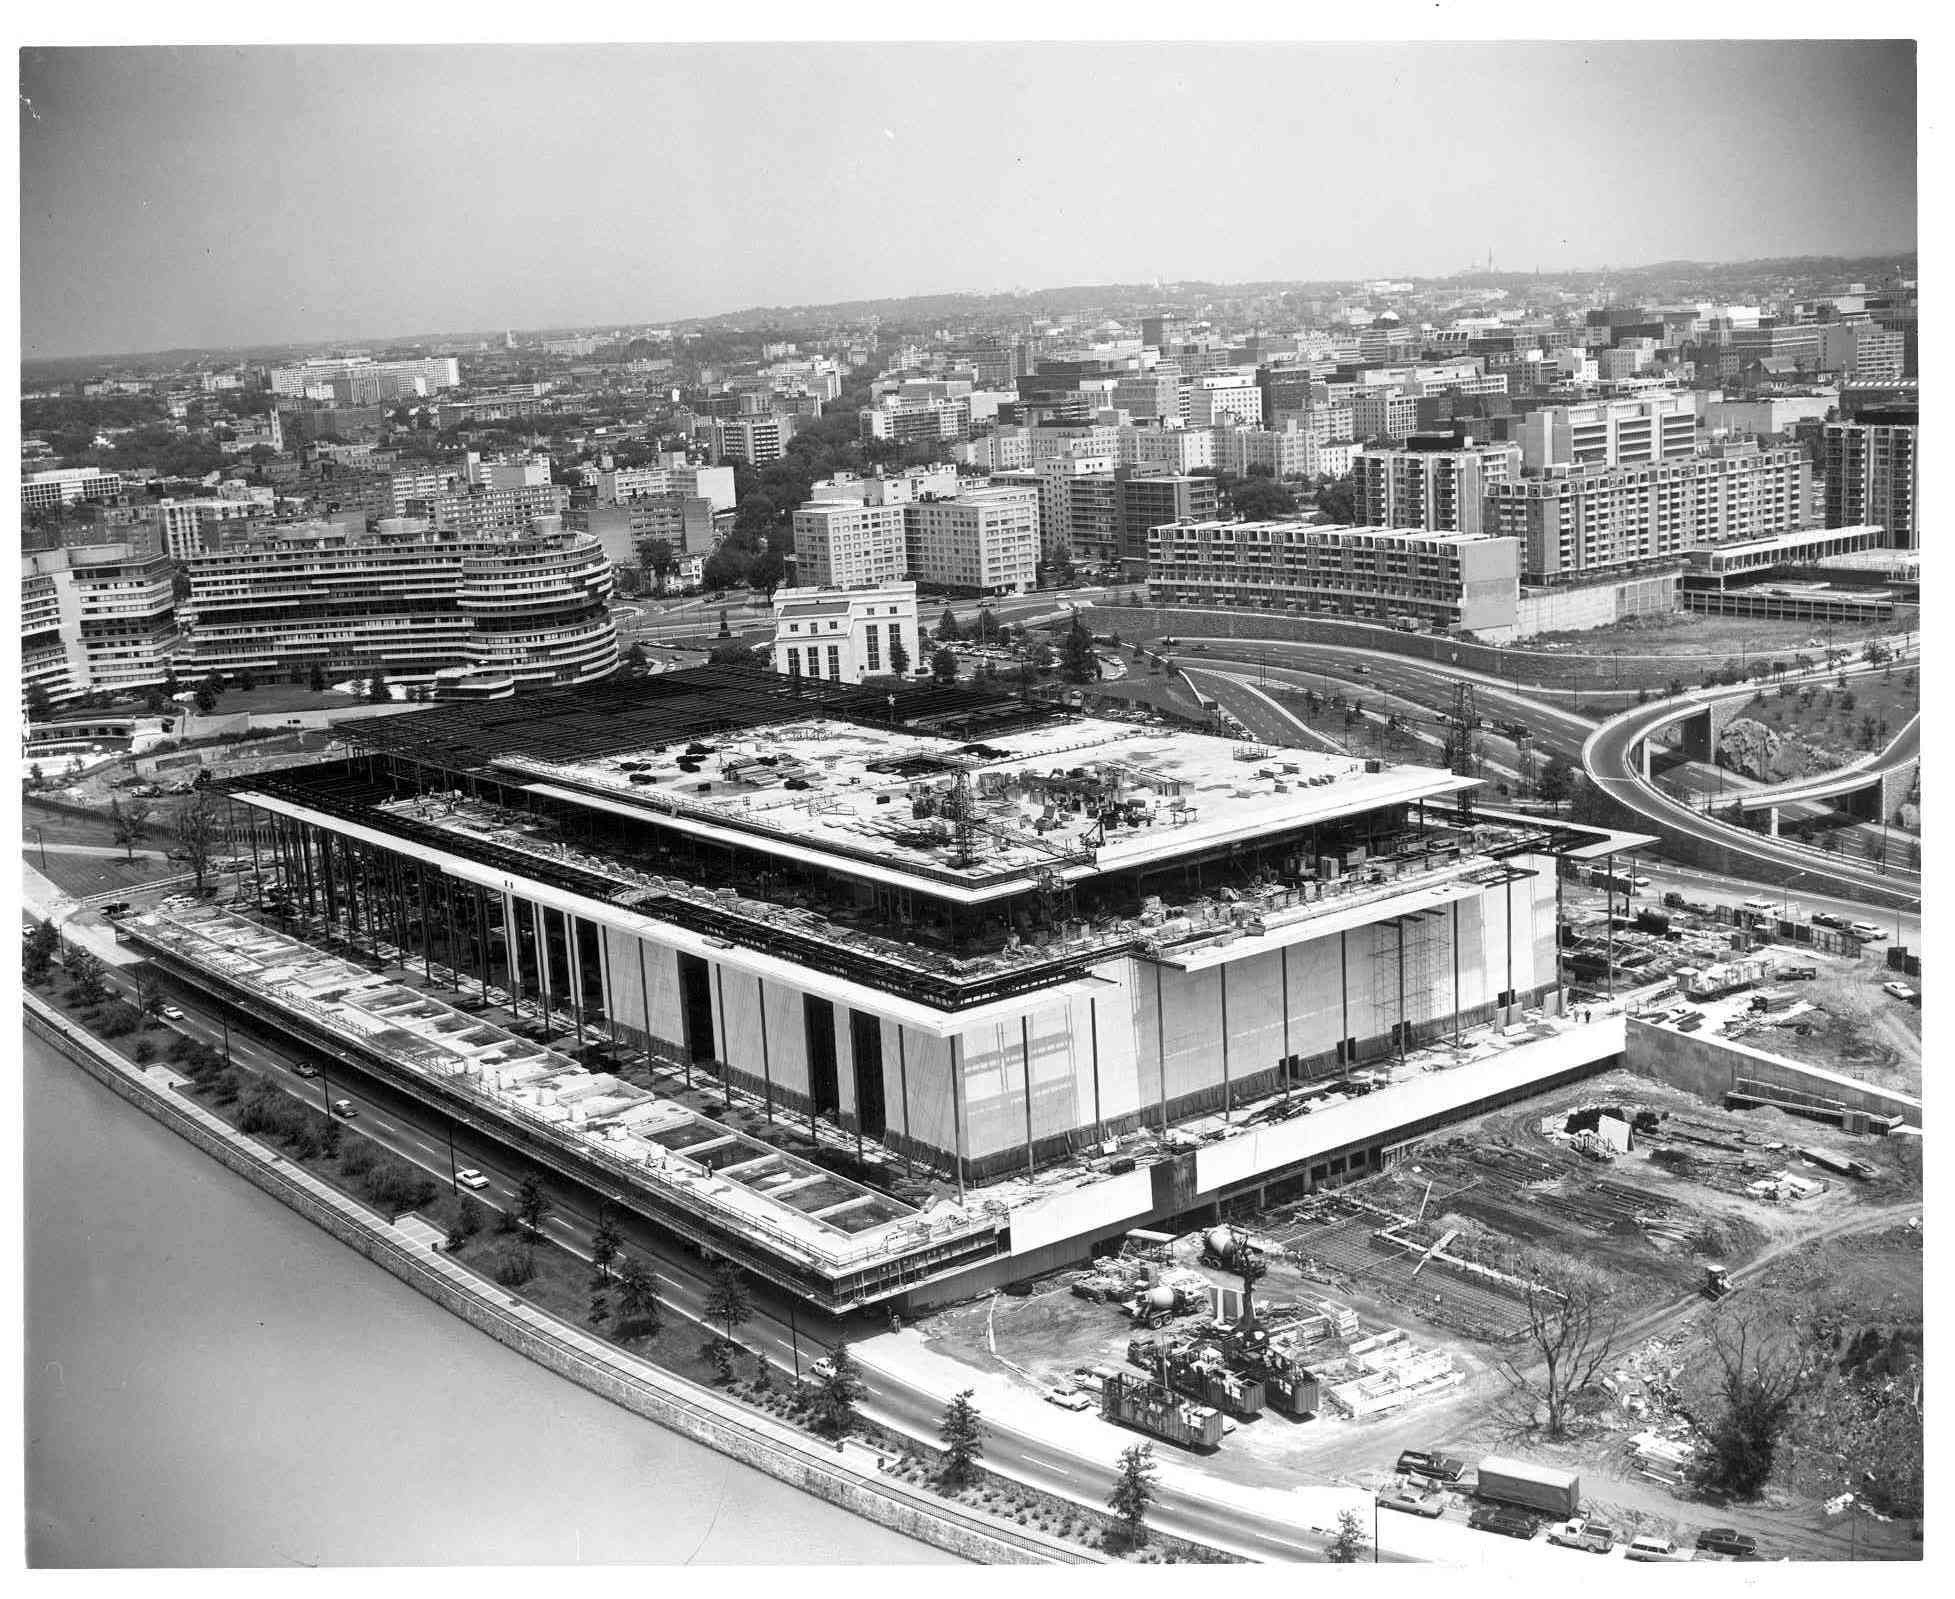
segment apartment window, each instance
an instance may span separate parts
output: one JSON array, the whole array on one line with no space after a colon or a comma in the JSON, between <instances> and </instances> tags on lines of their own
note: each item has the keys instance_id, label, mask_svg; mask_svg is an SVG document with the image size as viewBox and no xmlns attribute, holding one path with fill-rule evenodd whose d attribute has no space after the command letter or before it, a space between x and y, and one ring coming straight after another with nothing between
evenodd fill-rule
<instances>
[{"instance_id":1,"label":"apartment window","mask_svg":"<svg viewBox=\"0 0 1955 1599\"><path fill-rule=\"evenodd\" d=\"M841 675L840 654L840 645L829 645L828 654L829 678L838 681ZM813 653L811 649L811 665L813 661Z\"/></svg>"}]
</instances>

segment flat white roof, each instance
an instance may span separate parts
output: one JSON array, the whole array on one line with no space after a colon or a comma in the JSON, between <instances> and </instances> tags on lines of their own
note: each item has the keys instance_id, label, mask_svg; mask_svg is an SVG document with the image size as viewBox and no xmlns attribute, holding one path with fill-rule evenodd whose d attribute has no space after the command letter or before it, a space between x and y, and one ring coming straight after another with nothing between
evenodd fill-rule
<instances>
[{"instance_id":1,"label":"flat white roof","mask_svg":"<svg viewBox=\"0 0 1955 1599\"><path fill-rule=\"evenodd\" d=\"M1431 767L1380 765L1315 750L1240 744L1214 736L1085 718L1002 734L981 743L822 719L762 726L705 744L654 749L614 757L550 761L524 755L496 762L537 794L649 818L697 835L956 900L977 902L1022 890L1024 877L1045 868L1072 880L1168 860L1380 808L1449 795L1475 782ZM971 809L967 827L952 815L960 777Z\"/></svg>"}]
</instances>

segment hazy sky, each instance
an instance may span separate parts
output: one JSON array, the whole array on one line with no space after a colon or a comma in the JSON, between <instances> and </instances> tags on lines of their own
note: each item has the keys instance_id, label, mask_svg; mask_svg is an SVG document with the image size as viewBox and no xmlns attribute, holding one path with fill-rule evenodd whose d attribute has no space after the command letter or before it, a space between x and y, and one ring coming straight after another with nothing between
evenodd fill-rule
<instances>
[{"instance_id":1,"label":"hazy sky","mask_svg":"<svg viewBox=\"0 0 1955 1599\"><path fill-rule=\"evenodd\" d=\"M27 356L673 319L767 304L1121 280L1302 278L1447 273L1494 253L1496 267L1528 268L1912 248L1916 241L1915 66L1912 44L1685 44L660 46L104 49L22 51L22 355Z\"/></svg>"}]
</instances>

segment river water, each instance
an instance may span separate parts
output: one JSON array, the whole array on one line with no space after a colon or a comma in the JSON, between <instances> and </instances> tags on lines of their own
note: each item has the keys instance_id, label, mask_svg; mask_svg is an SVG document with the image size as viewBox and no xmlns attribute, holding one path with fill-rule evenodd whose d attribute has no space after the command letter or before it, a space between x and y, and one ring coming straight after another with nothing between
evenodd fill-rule
<instances>
[{"instance_id":1,"label":"river water","mask_svg":"<svg viewBox=\"0 0 1955 1599\"><path fill-rule=\"evenodd\" d=\"M598 1399L478 1333L103 1089L31 1034L25 1038L26 1298L26 1463L28 1560L37 1567L655 1563L956 1563L953 1558L825 1504Z\"/></svg>"}]
</instances>

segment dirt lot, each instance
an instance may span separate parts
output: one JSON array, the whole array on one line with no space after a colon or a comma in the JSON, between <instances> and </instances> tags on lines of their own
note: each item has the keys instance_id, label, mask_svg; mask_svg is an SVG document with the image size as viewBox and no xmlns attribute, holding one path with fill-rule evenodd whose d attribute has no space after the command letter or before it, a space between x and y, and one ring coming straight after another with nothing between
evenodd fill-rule
<instances>
[{"instance_id":1,"label":"dirt lot","mask_svg":"<svg viewBox=\"0 0 1955 1599\"><path fill-rule=\"evenodd\" d=\"M1774 1028L1766 1035L1752 1035L1744 1041L1783 1056L1917 1096L1922 1092L1922 1008L1884 992L1881 984L1901 978L1912 988L1919 984L1870 961L1854 969L1823 977L1801 994L1819 1009L1800 1018L1812 1028L1804 1037L1791 1028Z\"/></svg>"},{"instance_id":2,"label":"dirt lot","mask_svg":"<svg viewBox=\"0 0 1955 1599\"><path fill-rule=\"evenodd\" d=\"M1762 654L1792 656L1803 652L1821 656L1829 642L1834 649L1857 649L1867 639L1904 631L1908 618L1898 615L1892 622L1861 630L1837 625L1828 632L1809 622L1780 622L1679 612L1660 616L1627 618L1612 626L1579 632L1543 634L1526 642L1529 649L1558 648L1603 655L1619 649L1626 655L1678 655L1683 676L1692 683L1703 667L1720 665L1727 658L1735 664Z\"/></svg>"}]
</instances>

